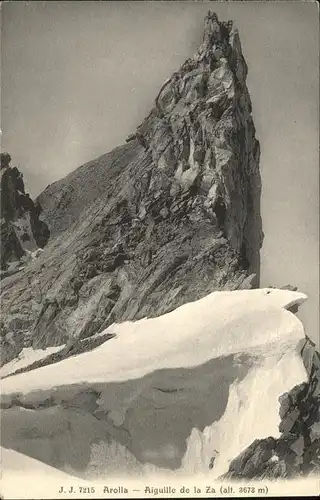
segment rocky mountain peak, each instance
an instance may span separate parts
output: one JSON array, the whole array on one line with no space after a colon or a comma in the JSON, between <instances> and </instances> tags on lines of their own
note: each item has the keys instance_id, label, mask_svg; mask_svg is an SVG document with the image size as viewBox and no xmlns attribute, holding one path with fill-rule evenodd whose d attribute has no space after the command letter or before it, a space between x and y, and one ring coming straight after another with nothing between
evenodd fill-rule
<instances>
[{"instance_id":1,"label":"rocky mountain peak","mask_svg":"<svg viewBox=\"0 0 320 500\"><path fill-rule=\"evenodd\" d=\"M251 101L246 84L247 66L243 57L238 33L231 21L220 23L215 13L209 12L205 20L203 42L194 56L189 59L162 86L150 114L138 128L136 134L128 139L137 138L140 143L151 155L155 166L150 183L154 188L160 210L172 198L178 198L187 191L202 216L216 220L234 250L242 255L251 272L259 276L259 253L263 237L261 226L260 207L261 182L259 168L260 146L255 137L255 129L251 114Z\"/></svg>"},{"instance_id":2,"label":"rocky mountain peak","mask_svg":"<svg viewBox=\"0 0 320 500\"><path fill-rule=\"evenodd\" d=\"M221 23L215 14L209 13L205 21L203 41L198 49L160 88L150 112L124 145L80 167L65 178L49 186L37 199L43 208L42 218L51 230L51 239L41 257L20 274L18 284L7 280L2 300L7 313L4 338L10 337L8 360L24 345L43 347L67 342L70 337L82 339L98 333L114 322L157 316L173 310L183 304L203 297L213 291L256 287L259 282L259 252L262 242L260 207L261 180L259 170L260 149L251 113L251 102L246 83L247 66L243 57L238 33L231 22Z\"/></svg>"},{"instance_id":3,"label":"rocky mountain peak","mask_svg":"<svg viewBox=\"0 0 320 500\"><path fill-rule=\"evenodd\" d=\"M211 12L205 17L203 38L199 48L160 88L150 112L124 145L82 166L41 193L35 203L25 191L22 175L16 167L10 167L10 154L1 154L1 223L3 280L1 294L3 319L0 323L4 389L0 404L5 428L2 443L7 452L15 450L84 479L107 476L114 471L146 473L168 470L190 475L209 472L208 480L295 478L320 473L320 357L299 320L292 315L308 297L289 284L281 288L246 290L259 286L259 253L263 238L260 209L259 143L255 136L250 96L246 85L247 65L243 56L239 35L232 22L220 22L216 14ZM39 246L45 249L22 266L23 256Z\"/></svg>"}]
</instances>

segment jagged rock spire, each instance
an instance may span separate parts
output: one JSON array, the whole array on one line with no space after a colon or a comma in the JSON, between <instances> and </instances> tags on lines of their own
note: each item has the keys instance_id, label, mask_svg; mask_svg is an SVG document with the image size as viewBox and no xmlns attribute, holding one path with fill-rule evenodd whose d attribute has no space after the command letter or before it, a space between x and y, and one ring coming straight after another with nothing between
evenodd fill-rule
<instances>
[{"instance_id":1,"label":"jagged rock spire","mask_svg":"<svg viewBox=\"0 0 320 500\"><path fill-rule=\"evenodd\" d=\"M204 25L203 42L209 45L213 45L220 42L228 42L229 35L233 25L233 21L224 22L220 22L216 13L209 11L204 20Z\"/></svg>"},{"instance_id":2,"label":"jagged rock spire","mask_svg":"<svg viewBox=\"0 0 320 500\"><path fill-rule=\"evenodd\" d=\"M150 151L156 167L152 177L157 178L166 176L170 184L169 194L175 196L189 188L193 190L195 199L206 216L215 217L222 228L235 251L240 253L249 264L250 271L259 276L259 253L263 237L260 213L260 203L261 181L259 169L260 146L255 136L255 129L251 115L252 109L250 96L246 85L247 65L243 56L238 32L231 21L220 22L216 14L209 12L205 19L203 42L193 57L189 58L163 85L155 101L155 106L149 115L137 130L137 137L146 150Z\"/></svg>"},{"instance_id":3,"label":"jagged rock spire","mask_svg":"<svg viewBox=\"0 0 320 500\"><path fill-rule=\"evenodd\" d=\"M44 222L39 220L39 216L41 212L41 207L38 203L34 203L29 194L25 192L25 188L22 174L17 167L10 166L11 158L10 154L6 153L1 153L1 180L0 187L1 209L1 226L0 230L1 238L1 269L6 270L9 263L15 262L18 265L21 258L26 255L26 250L35 250L38 248L42 248L47 244L50 234L48 227Z\"/></svg>"}]
</instances>

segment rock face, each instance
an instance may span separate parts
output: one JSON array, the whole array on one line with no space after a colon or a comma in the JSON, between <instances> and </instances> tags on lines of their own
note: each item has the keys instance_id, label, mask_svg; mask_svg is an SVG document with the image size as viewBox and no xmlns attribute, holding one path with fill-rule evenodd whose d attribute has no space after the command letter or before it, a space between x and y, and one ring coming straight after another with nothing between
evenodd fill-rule
<instances>
[{"instance_id":1,"label":"rock face","mask_svg":"<svg viewBox=\"0 0 320 500\"><path fill-rule=\"evenodd\" d=\"M26 255L26 250L33 251L38 248L42 248L47 244L50 234L48 226L38 218L42 210L41 205L32 201L29 194L25 193L25 189L22 175L17 167L10 167L11 156L7 153L1 153L1 182L0 186L1 202L1 270L6 270L10 263L19 262L22 257Z\"/></svg>"},{"instance_id":2,"label":"rock face","mask_svg":"<svg viewBox=\"0 0 320 500\"><path fill-rule=\"evenodd\" d=\"M320 474L320 356L311 340L307 338L303 343L301 351L302 358L308 375L308 380L294 387L279 398L280 407L279 412L281 420L279 425L280 437L276 439L272 437L256 440L230 463L230 467L224 478L229 479L256 479L291 478L299 475Z\"/></svg>"},{"instance_id":3,"label":"rock face","mask_svg":"<svg viewBox=\"0 0 320 500\"><path fill-rule=\"evenodd\" d=\"M64 343L71 337L85 338L101 331L114 322L163 314L187 302L198 299L215 290L230 290L257 286L259 282L259 251L263 238L260 213L260 198L259 147L251 114L251 101L246 85L247 66L243 57L238 33L231 23L219 22L215 14L209 13L205 20L203 41L198 50L162 87L148 116L124 145L76 170L64 179L48 187L37 199L43 207L42 218L50 228L51 240L43 253L19 274L19 279L7 278L4 284L2 301L6 319L3 328L4 361L12 358L25 346L43 347Z\"/></svg>"}]
</instances>

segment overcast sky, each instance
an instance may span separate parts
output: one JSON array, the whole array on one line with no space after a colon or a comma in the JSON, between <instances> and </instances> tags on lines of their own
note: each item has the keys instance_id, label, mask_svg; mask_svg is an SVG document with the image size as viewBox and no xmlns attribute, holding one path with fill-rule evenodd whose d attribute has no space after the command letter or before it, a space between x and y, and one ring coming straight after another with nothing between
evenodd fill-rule
<instances>
[{"instance_id":1,"label":"overcast sky","mask_svg":"<svg viewBox=\"0 0 320 500\"><path fill-rule=\"evenodd\" d=\"M22 171L29 190L34 197L50 183L60 178L81 164L108 151L123 142L147 114L161 85L196 49L201 39L204 16L210 7L222 20L233 19L239 29L244 53L249 67L248 86L252 97L254 119L262 150L261 169L263 183L262 210L265 239L262 254L261 286L294 284L309 295L309 301L300 310L308 334L316 341L319 334L319 260L319 187L318 144L319 133L318 72L318 11L315 3L291 2L116 2L24 2L2 3L2 93L1 97L2 125L2 150L10 152L13 161Z\"/></svg>"}]
</instances>

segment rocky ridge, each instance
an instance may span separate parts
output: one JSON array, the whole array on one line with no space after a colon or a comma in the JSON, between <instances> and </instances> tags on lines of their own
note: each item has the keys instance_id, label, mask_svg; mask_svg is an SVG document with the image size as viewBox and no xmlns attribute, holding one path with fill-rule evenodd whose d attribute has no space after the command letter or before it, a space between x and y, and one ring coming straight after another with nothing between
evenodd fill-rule
<instances>
[{"instance_id":1,"label":"rocky ridge","mask_svg":"<svg viewBox=\"0 0 320 500\"><path fill-rule=\"evenodd\" d=\"M25 192L25 188L22 175L18 168L10 166L11 158L8 153L1 153L1 180L0 187L1 209L1 226L0 230L1 238L1 278L13 272L12 266L17 271L17 266L21 265L28 252L29 253L45 246L49 240L50 234L49 230L46 224L38 218L42 210L39 202L34 203L29 194Z\"/></svg>"},{"instance_id":2,"label":"rocky ridge","mask_svg":"<svg viewBox=\"0 0 320 500\"><path fill-rule=\"evenodd\" d=\"M50 228L51 238L43 253L17 274L3 280L2 301L5 320L2 326L1 337L5 363L16 356L24 346L43 347L63 344L74 338L82 339L98 333L114 322L157 316L188 302L198 299L215 290L229 290L259 286L259 252L262 242L260 203L259 143L255 137L250 98L246 84L247 66L243 56L238 32L231 22L220 22L215 14L209 12L205 20L203 40L197 52L163 85L148 116L124 145L74 171L70 175L48 187L37 199L43 208L42 218Z\"/></svg>"}]
</instances>

